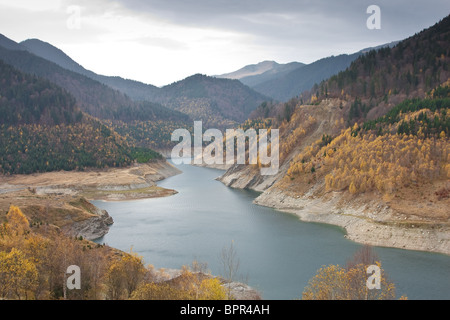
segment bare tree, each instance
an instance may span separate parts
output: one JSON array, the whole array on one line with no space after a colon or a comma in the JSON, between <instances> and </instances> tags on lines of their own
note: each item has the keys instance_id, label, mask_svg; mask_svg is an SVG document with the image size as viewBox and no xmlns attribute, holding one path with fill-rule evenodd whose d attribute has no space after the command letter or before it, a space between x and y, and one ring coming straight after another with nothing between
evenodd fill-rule
<instances>
[{"instance_id":1,"label":"bare tree","mask_svg":"<svg viewBox=\"0 0 450 320\"><path fill-rule=\"evenodd\" d=\"M228 283L228 297L232 296L231 295L231 287L230 285L236 278L239 267L240 262L234 245L234 241L233 240L228 248L224 247L222 250L220 257L222 265L222 274L224 278Z\"/></svg>"},{"instance_id":2,"label":"bare tree","mask_svg":"<svg viewBox=\"0 0 450 320\"><path fill-rule=\"evenodd\" d=\"M379 257L377 255L374 251L372 247L368 245L364 245L353 255L352 259L347 261L346 269L351 269L358 265L362 265L367 266L375 264L376 261L379 261Z\"/></svg>"}]
</instances>

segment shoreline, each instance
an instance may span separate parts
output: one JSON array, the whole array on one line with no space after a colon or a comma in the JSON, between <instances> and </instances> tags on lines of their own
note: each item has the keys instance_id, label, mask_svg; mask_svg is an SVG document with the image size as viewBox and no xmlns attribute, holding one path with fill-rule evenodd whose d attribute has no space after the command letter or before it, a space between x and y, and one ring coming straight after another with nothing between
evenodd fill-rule
<instances>
[{"instance_id":1,"label":"shoreline","mask_svg":"<svg viewBox=\"0 0 450 320\"><path fill-rule=\"evenodd\" d=\"M287 213L296 215L301 221L322 223L337 226L344 229L344 236L348 239L358 243L376 246L429 252L450 255L450 224L445 211L445 206L449 199L441 201L431 201L430 192L438 187L449 187L448 183L443 182L429 190L420 190L408 197L404 196L403 202L393 199L386 201L376 195L371 194L354 196L341 192L322 193L323 185L319 183L309 186L302 196L300 191L289 187L283 188L283 184L279 183L283 176L282 173L274 177L262 177L249 167L234 166L217 179L226 186L238 189L247 189L256 191L261 193L253 202L258 205L269 207ZM428 192L428 203L413 197L421 192ZM284 163L279 172L285 172L286 168ZM429 215L423 213L425 207Z\"/></svg>"},{"instance_id":2,"label":"shoreline","mask_svg":"<svg viewBox=\"0 0 450 320\"><path fill-rule=\"evenodd\" d=\"M176 190L163 188L155 185L159 181L182 172L165 160L133 165L122 168L94 169L86 171L61 171L23 175L0 176L0 222L4 217L11 204L19 206L32 222L45 222L61 230L69 236L82 237L89 240L93 240L101 237L108 233L110 227L113 223L113 218L105 211L98 208L89 201L95 200L114 201L125 201L170 196L176 194Z\"/></svg>"},{"instance_id":3,"label":"shoreline","mask_svg":"<svg viewBox=\"0 0 450 320\"><path fill-rule=\"evenodd\" d=\"M122 168L95 169L84 171L60 171L22 175L0 176L0 195L5 196L16 193L27 191L37 196L81 196L91 200L130 200L151 197L165 196L175 194L175 190L159 187L156 183L164 179L181 173L181 171L166 161L157 161L144 164L136 164Z\"/></svg>"},{"instance_id":4,"label":"shoreline","mask_svg":"<svg viewBox=\"0 0 450 320\"><path fill-rule=\"evenodd\" d=\"M339 198L338 194L328 200L317 198L311 199L298 197L294 198L279 191L272 191L261 193L254 201L255 204L273 208L279 211L296 215L301 221L321 223L342 227L345 232L344 237L355 242L375 246L420 251L450 255L450 230L448 225L438 224L417 224L403 223L399 221L388 221L382 219L392 215L392 208L375 203L371 204L377 209L368 213L366 207L342 206L338 205Z\"/></svg>"}]
</instances>

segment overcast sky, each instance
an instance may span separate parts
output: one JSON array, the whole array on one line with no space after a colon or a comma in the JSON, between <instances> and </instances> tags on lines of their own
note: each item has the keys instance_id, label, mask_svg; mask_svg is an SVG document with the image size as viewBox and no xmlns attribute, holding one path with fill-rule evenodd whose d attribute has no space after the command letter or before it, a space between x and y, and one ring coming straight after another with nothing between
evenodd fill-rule
<instances>
[{"instance_id":1,"label":"overcast sky","mask_svg":"<svg viewBox=\"0 0 450 320\"><path fill-rule=\"evenodd\" d=\"M43 0L0 0L0 33L18 42L31 38L38 38L59 48L84 67L97 73L107 75L116 75L160 86L174 82L196 73L212 75L234 71L246 65L268 60L284 63L294 61L309 63L328 56L355 52L361 49L407 38L439 21L450 13L450 0L411 1L407 0L348 0L344 1L304 0L151 0L144 1L132 0ZM366 23L371 14L366 12L369 5L378 5L381 12L380 29L368 29Z\"/></svg>"}]
</instances>

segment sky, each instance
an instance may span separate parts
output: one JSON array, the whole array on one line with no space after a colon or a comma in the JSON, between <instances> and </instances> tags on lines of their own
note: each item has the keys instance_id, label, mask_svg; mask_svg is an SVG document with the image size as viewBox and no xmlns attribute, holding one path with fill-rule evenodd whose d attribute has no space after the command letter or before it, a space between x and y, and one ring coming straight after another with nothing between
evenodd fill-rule
<instances>
[{"instance_id":1,"label":"sky","mask_svg":"<svg viewBox=\"0 0 450 320\"><path fill-rule=\"evenodd\" d=\"M166 85L197 73L217 75L234 71L244 66L268 60L284 63L295 61L309 63L331 55L350 54L366 48L404 39L433 25L450 13L450 0L419 1L415 0L274 0L94 0L0 0L0 33L17 42L32 38L36 38L56 46L84 67L99 74L127 78L158 86ZM370 5L376 5L380 11L367 11Z\"/></svg>"}]
</instances>

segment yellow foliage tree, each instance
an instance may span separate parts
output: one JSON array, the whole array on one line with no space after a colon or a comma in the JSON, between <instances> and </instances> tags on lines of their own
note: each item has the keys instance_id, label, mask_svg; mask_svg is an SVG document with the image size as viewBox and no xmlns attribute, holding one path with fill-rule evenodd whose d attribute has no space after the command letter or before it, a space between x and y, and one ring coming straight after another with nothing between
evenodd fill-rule
<instances>
[{"instance_id":1,"label":"yellow foliage tree","mask_svg":"<svg viewBox=\"0 0 450 320\"><path fill-rule=\"evenodd\" d=\"M364 246L354 255L353 260L348 262L346 267L342 267L335 265L324 266L318 270L317 274L309 281L302 294L302 299L307 300L390 300L395 299L396 295L395 290L395 285L389 280L378 259L369 246ZM380 288L370 288L367 284L369 279L368 266L374 266L380 269ZM407 299L402 296L401 299Z\"/></svg>"},{"instance_id":2,"label":"yellow foliage tree","mask_svg":"<svg viewBox=\"0 0 450 320\"><path fill-rule=\"evenodd\" d=\"M357 192L356 186L355 185L353 181L350 183L349 190L349 192L353 194L356 194Z\"/></svg>"},{"instance_id":3,"label":"yellow foliage tree","mask_svg":"<svg viewBox=\"0 0 450 320\"><path fill-rule=\"evenodd\" d=\"M12 205L11 205L9 210L6 216L7 220L7 228L11 235L21 235L27 232L29 232L30 228L28 220L19 207Z\"/></svg>"},{"instance_id":4,"label":"yellow foliage tree","mask_svg":"<svg viewBox=\"0 0 450 320\"><path fill-rule=\"evenodd\" d=\"M315 276L309 281L308 286L303 290L302 299L307 300L390 300L395 299L395 285L388 281L383 270L381 274L381 284L380 289L369 289L366 283L368 278L367 269L368 266L364 264L359 264L347 269L336 265L331 265L320 268ZM381 264L376 261L376 265L381 268Z\"/></svg>"},{"instance_id":5,"label":"yellow foliage tree","mask_svg":"<svg viewBox=\"0 0 450 320\"><path fill-rule=\"evenodd\" d=\"M178 289L173 287L166 283L165 284L153 283L144 283L137 288L133 293L131 297L132 300L187 300L188 298L186 293Z\"/></svg>"},{"instance_id":6,"label":"yellow foliage tree","mask_svg":"<svg viewBox=\"0 0 450 320\"><path fill-rule=\"evenodd\" d=\"M111 264L106 274L106 282L108 289L107 295L109 299L115 300L127 298L130 298L134 292L143 280L147 270L144 265L142 257L130 251L130 253L123 254L121 258Z\"/></svg>"},{"instance_id":7,"label":"yellow foliage tree","mask_svg":"<svg viewBox=\"0 0 450 320\"><path fill-rule=\"evenodd\" d=\"M37 285L38 273L35 265L25 257L24 252L14 248L8 253L4 251L0 252L0 297L14 299L28 299Z\"/></svg>"}]
</instances>

